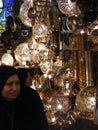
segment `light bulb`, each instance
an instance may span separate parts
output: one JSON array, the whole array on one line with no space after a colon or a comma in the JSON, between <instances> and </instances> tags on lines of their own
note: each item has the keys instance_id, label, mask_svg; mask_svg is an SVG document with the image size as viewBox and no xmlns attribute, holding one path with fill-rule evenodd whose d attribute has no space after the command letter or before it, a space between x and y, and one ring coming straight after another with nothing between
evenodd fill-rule
<instances>
[{"instance_id":1,"label":"light bulb","mask_svg":"<svg viewBox=\"0 0 98 130\"><path fill-rule=\"evenodd\" d=\"M1 64L8 65L9 65L13 66L14 60L11 54L7 53L4 53L1 59Z\"/></svg>"}]
</instances>

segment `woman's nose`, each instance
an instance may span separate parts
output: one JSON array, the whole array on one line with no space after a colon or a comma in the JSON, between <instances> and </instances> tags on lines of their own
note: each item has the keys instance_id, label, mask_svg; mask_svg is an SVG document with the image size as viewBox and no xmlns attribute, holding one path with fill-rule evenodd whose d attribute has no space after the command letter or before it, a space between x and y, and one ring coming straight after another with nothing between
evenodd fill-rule
<instances>
[{"instance_id":1,"label":"woman's nose","mask_svg":"<svg viewBox=\"0 0 98 130\"><path fill-rule=\"evenodd\" d=\"M15 92L17 90L17 86L14 82L12 88Z\"/></svg>"}]
</instances>

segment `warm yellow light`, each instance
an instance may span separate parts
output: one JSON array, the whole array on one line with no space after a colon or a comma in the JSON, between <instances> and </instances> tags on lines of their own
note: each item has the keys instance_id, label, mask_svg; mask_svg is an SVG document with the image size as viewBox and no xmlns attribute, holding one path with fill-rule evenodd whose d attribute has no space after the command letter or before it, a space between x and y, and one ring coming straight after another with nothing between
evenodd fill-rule
<instances>
[{"instance_id":1,"label":"warm yellow light","mask_svg":"<svg viewBox=\"0 0 98 130\"><path fill-rule=\"evenodd\" d=\"M4 53L1 59L1 64L8 65L9 65L13 66L14 60L11 54L7 53Z\"/></svg>"},{"instance_id":2,"label":"warm yellow light","mask_svg":"<svg viewBox=\"0 0 98 130\"><path fill-rule=\"evenodd\" d=\"M61 110L62 109L62 105L60 104L57 105L57 110Z\"/></svg>"}]
</instances>

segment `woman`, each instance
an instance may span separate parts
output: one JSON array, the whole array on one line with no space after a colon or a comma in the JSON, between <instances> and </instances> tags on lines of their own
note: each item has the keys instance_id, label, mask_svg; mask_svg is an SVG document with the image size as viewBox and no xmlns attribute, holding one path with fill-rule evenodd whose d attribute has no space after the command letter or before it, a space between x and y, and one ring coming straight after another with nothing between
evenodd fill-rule
<instances>
[{"instance_id":1,"label":"woman","mask_svg":"<svg viewBox=\"0 0 98 130\"><path fill-rule=\"evenodd\" d=\"M21 82L23 87L25 86L28 87L32 86L32 81L34 78L34 76L38 75L42 75L43 74L40 69L41 68L18 68L18 70L17 68L20 79Z\"/></svg>"},{"instance_id":2,"label":"woman","mask_svg":"<svg viewBox=\"0 0 98 130\"><path fill-rule=\"evenodd\" d=\"M21 87L20 82L20 80L18 76L17 71L14 67L8 66L0 66L0 130L48 130L48 125L46 117L44 111L43 105L38 94L35 90L29 88L23 87Z\"/></svg>"},{"instance_id":3,"label":"woman","mask_svg":"<svg viewBox=\"0 0 98 130\"><path fill-rule=\"evenodd\" d=\"M24 68L19 68L17 69L20 80L22 86L25 87L23 86L28 87L30 87L32 85L32 81L34 76L32 74L31 76L30 70L32 69Z\"/></svg>"},{"instance_id":4,"label":"woman","mask_svg":"<svg viewBox=\"0 0 98 130\"><path fill-rule=\"evenodd\" d=\"M21 43L21 39L20 41L19 36L17 32L17 27L13 17L12 16L8 16L7 18L6 16L6 29L1 35L1 43L3 44L5 51L10 49L14 51L18 44L19 45Z\"/></svg>"}]
</instances>

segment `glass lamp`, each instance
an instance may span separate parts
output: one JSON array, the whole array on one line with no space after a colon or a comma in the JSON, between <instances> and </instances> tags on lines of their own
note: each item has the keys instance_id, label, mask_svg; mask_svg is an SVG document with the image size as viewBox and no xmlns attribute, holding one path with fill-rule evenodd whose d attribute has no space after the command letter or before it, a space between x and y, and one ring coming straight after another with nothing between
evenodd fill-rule
<instances>
[{"instance_id":1,"label":"glass lamp","mask_svg":"<svg viewBox=\"0 0 98 130\"><path fill-rule=\"evenodd\" d=\"M80 111L80 117L84 119L93 120L94 119L96 104L96 88L91 86L89 87L85 87L83 90L79 91L79 92L76 97L76 104L75 104L78 111Z\"/></svg>"},{"instance_id":2,"label":"glass lamp","mask_svg":"<svg viewBox=\"0 0 98 130\"><path fill-rule=\"evenodd\" d=\"M30 56L30 51L27 43L21 43L21 44L17 46L14 52L15 54L15 58L19 63L21 65L26 66L28 62L30 62L31 61Z\"/></svg>"},{"instance_id":3,"label":"glass lamp","mask_svg":"<svg viewBox=\"0 0 98 130\"><path fill-rule=\"evenodd\" d=\"M31 2L30 1L26 1L24 2L23 2L20 8L20 13L19 11L20 18L23 24L27 26L32 27L31 20L28 16L28 12L29 10L32 6L31 7Z\"/></svg>"},{"instance_id":4,"label":"glass lamp","mask_svg":"<svg viewBox=\"0 0 98 130\"><path fill-rule=\"evenodd\" d=\"M49 124L54 125L61 126L66 124L66 120L67 114L70 110L72 107L72 103L69 97L64 95L61 91L54 90L50 88L49 90L48 88L48 91L44 93L43 98L42 100L45 107L47 119L48 119Z\"/></svg>"},{"instance_id":5,"label":"glass lamp","mask_svg":"<svg viewBox=\"0 0 98 130\"><path fill-rule=\"evenodd\" d=\"M81 14L81 12L77 5L76 6L76 2L72 2L71 0L59 0L58 3L58 7L61 12L62 13L69 17L72 16L76 16Z\"/></svg>"},{"instance_id":6,"label":"glass lamp","mask_svg":"<svg viewBox=\"0 0 98 130\"><path fill-rule=\"evenodd\" d=\"M36 38L44 37L47 36L48 32L48 30L47 26L43 23L35 23L37 24L33 25L33 29L32 33L33 31L33 36Z\"/></svg>"},{"instance_id":7,"label":"glass lamp","mask_svg":"<svg viewBox=\"0 0 98 130\"><path fill-rule=\"evenodd\" d=\"M13 56L9 53L4 53L1 59L1 64L8 65L9 65L13 66L14 62Z\"/></svg>"}]
</instances>

